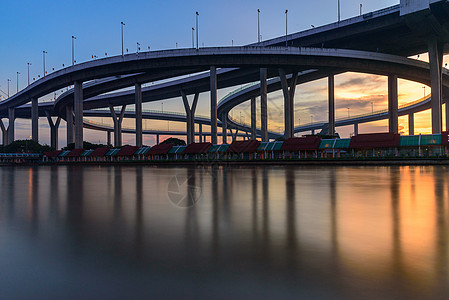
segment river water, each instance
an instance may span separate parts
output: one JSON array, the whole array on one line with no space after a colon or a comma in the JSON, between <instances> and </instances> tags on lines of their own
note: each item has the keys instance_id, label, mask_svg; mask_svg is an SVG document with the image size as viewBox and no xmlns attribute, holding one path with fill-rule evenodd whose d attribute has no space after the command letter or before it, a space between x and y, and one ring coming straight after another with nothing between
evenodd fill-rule
<instances>
[{"instance_id":1,"label":"river water","mask_svg":"<svg viewBox=\"0 0 449 300\"><path fill-rule=\"evenodd\" d=\"M449 294L449 168L436 166L418 167L194 167L167 168L140 166L67 166L41 167L0 167L0 298L122 298L139 297L228 298L232 296L242 298L372 299L447 299Z\"/></svg>"}]
</instances>

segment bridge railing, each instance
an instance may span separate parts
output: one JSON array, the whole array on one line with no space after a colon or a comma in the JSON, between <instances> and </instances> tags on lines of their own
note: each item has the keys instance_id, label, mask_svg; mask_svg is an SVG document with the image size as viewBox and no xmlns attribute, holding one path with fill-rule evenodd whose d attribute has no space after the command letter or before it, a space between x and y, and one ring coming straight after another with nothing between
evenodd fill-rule
<instances>
[{"instance_id":1,"label":"bridge railing","mask_svg":"<svg viewBox=\"0 0 449 300\"><path fill-rule=\"evenodd\" d=\"M172 115L177 116L181 116L186 117L186 114L184 113L169 111L153 110L143 109L142 112L148 113L159 114ZM100 108L91 110L92 111L104 111L108 112L110 111L109 108ZM202 115L195 114L195 118L203 118L208 119L211 117ZM135 108L133 108L129 107L131 108L126 108L125 112L135 112Z\"/></svg>"},{"instance_id":2,"label":"bridge railing","mask_svg":"<svg viewBox=\"0 0 449 300\"><path fill-rule=\"evenodd\" d=\"M336 121L343 121L357 119L366 117L373 116L385 113L388 113L388 109L384 109L382 110L377 110L370 113L366 113L354 115L353 116L336 118ZM430 95L427 95L417 100L398 106L398 109L402 109L410 107L425 101L425 100L429 99ZM302 124L298 127L312 127L325 124L329 123L326 121L314 121L316 122L311 122ZM236 123L237 123L241 125L250 127L252 125L251 124L245 121L241 122L241 121L229 115L229 119Z\"/></svg>"},{"instance_id":3,"label":"bridge railing","mask_svg":"<svg viewBox=\"0 0 449 300\"><path fill-rule=\"evenodd\" d=\"M229 98L241 91L259 84L260 82L258 81L257 81L241 86L241 87L234 90L229 93L222 98L218 103L219 104L225 101Z\"/></svg>"}]
</instances>

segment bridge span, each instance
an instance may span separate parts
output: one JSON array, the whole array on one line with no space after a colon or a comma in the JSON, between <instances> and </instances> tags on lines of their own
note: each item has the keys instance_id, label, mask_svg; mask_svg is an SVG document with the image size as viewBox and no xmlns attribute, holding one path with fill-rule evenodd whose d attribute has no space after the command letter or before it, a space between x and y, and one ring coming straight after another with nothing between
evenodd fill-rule
<instances>
[{"instance_id":1,"label":"bridge span","mask_svg":"<svg viewBox=\"0 0 449 300\"><path fill-rule=\"evenodd\" d=\"M8 118L8 129L0 119L1 128L8 143L14 141L14 120L22 114L32 118L32 139L38 141L38 117L44 115L48 118L51 128L55 128L51 115L67 121L67 143L74 142L76 148L82 147L83 139L84 113L89 114L87 110L97 108L108 108L116 126L116 141L121 133L119 122L126 113L125 106L131 104L135 105L136 145L142 146L142 103L181 97L186 113L184 118L188 144L194 141L195 110L200 93L210 93L210 114L209 123L212 143L217 143L219 124L223 132L223 142L227 141L228 129L232 128L250 132L253 139L259 136L265 141L277 134L268 133L267 110L267 93L276 90L282 90L284 97L284 136L288 138L306 127L294 128L293 103L296 85L321 78L328 78L329 96L329 114L327 123L312 125L311 129L327 129L329 135L334 135L336 126L348 123L357 124L361 122L388 117L390 132L398 132L398 114L415 109L432 109L432 133L442 132L442 105L448 92L449 82L448 71L442 67L442 55L448 52L449 30L449 3L445 1L402 0L399 5L339 22L251 45L236 47L164 50L123 55L90 61L59 70L40 79L6 100L0 103L0 118ZM388 111L356 120L335 120L334 75L348 71L377 74L388 76ZM431 97L419 104L402 110L398 109L398 77L422 83L432 87ZM251 101L251 125L245 126L231 120L228 114L231 109L244 101ZM251 90L240 91L218 103L217 89L256 82ZM39 103L39 98L73 84L74 88L60 96L53 104ZM255 100L257 96L261 96L261 129L255 128ZM406 57L423 52L429 52L429 63L411 59ZM110 92L134 86L134 90L115 93ZM449 124L449 107L446 106L446 124ZM158 82L153 86L141 88L147 82ZM114 106L122 106L122 111L116 112ZM189 104L189 97L193 98L192 105Z\"/></svg>"}]
</instances>

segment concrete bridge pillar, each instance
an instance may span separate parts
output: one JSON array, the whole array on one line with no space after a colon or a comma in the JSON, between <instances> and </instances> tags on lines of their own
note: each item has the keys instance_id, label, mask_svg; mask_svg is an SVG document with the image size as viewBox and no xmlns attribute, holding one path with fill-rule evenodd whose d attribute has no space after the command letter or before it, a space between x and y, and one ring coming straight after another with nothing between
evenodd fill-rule
<instances>
[{"instance_id":1,"label":"concrete bridge pillar","mask_svg":"<svg viewBox=\"0 0 449 300\"><path fill-rule=\"evenodd\" d=\"M408 121L409 131L409 135L414 135L414 114L412 113L411 112L408 116Z\"/></svg>"},{"instance_id":2,"label":"concrete bridge pillar","mask_svg":"<svg viewBox=\"0 0 449 300\"><path fill-rule=\"evenodd\" d=\"M231 129L231 133L232 139L233 142L237 140L238 131L240 130L236 129L235 130L234 134Z\"/></svg>"},{"instance_id":3,"label":"concrete bridge pillar","mask_svg":"<svg viewBox=\"0 0 449 300\"><path fill-rule=\"evenodd\" d=\"M74 143L74 123L73 110L73 106L69 105L67 105L66 108L66 113L67 131L67 145L73 143Z\"/></svg>"},{"instance_id":4,"label":"concrete bridge pillar","mask_svg":"<svg viewBox=\"0 0 449 300\"><path fill-rule=\"evenodd\" d=\"M203 142L203 136L202 129L202 125L203 124L199 123L199 141L200 143Z\"/></svg>"},{"instance_id":5,"label":"concrete bridge pillar","mask_svg":"<svg viewBox=\"0 0 449 300\"><path fill-rule=\"evenodd\" d=\"M114 108L112 104L109 104L109 106L113 121L114 125L114 146L117 147L121 147L122 145L122 123L126 108L126 104L122 106L121 111L119 115L117 115Z\"/></svg>"},{"instance_id":6,"label":"concrete bridge pillar","mask_svg":"<svg viewBox=\"0 0 449 300\"><path fill-rule=\"evenodd\" d=\"M358 123L354 123L354 136L357 136L358 134Z\"/></svg>"},{"instance_id":7,"label":"concrete bridge pillar","mask_svg":"<svg viewBox=\"0 0 449 300\"><path fill-rule=\"evenodd\" d=\"M398 133L398 83L398 79L397 75L389 75L388 78L388 104L389 126L389 132L392 133Z\"/></svg>"},{"instance_id":8,"label":"concrete bridge pillar","mask_svg":"<svg viewBox=\"0 0 449 300\"><path fill-rule=\"evenodd\" d=\"M216 67L211 65L210 70L210 97L211 103L210 107L211 111L210 115L211 121L211 140L212 144L217 144L217 80Z\"/></svg>"},{"instance_id":9,"label":"concrete bridge pillar","mask_svg":"<svg viewBox=\"0 0 449 300\"><path fill-rule=\"evenodd\" d=\"M159 144L160 141L159 134L156 134L156 144Z\"/></svg>"},{"instance_id":10,"label":"concrete bridge pillar","mask_svg":"<svg viewBox=\"0 0 449 300\"><path fill-rule=\"evenodd\" d=\"M2 132L2 145L5 146L7 145L8 136L7 135L7 129L5 127L2 119L0 119L0 128Z\"/></svg>"},{"instance_id":11,"label":"concrete bridge pillar","mask_svg":"<svg viewBox=\"0 0 449 300\"><path fill-rule=\"evenodd\" d=\"M136 125L136 146L141 147L143 143L142 136L142 95L141 84L136 83L135 86L135 111L136 119L135 117Z\"/></svg>"},{"instance_id":12,"label":"concrete bridge pillar","mask_svg":"<svg viewBox=\"0 0 449 300\"><path fill-rule=\"evenodd\" d=\"M78 81L77 80L74 84L74 101L75 123L75 149L82 149L83 147L83 95L82 82Z\"/></svg>"},{"instance_id":13,"label":"concrete bridge pillar","mask_svg":"<svg viewBox=\"0 0 449 300\"><path fill-rule=\"evenodd\" d=\"M186 123L187 131L187 144L191 144L191 143L195 142L195 121L194 117L199 97L199 92L194 95L193 101L191 107L189 104L187 96L183 90L181 90L181 94L184 106L186 113L187 125Z\"/></svg>"},{"instance_id":14,"label":"concrete bridge pillar","mask_svg":"<svg viewBox=\"0 0 449 300\"><path fill-rule=\"evenodd\" d=\"M56 121L57 122L53 122L53 119L52 119L50 114L49 111L45 111L45 112L50 128L51 143L51 147L56 150L58 150L58 130L60 123L61 119L59 116Z\"/></svg>"},{"instance_id":15,"label":"concrete bridge pillar","mask_svg":"<svg viewBox=\"0 0 449 300\"><path fill-rule=\"evenodd\" d=\"M223 144L227 144L227 121L226 114L224 114L222 118L222 142Z\"/></svg>"},{"instance_id":16,"label":"concrete bridge pillar","mask_svg":"<svg viewBox=\"0 0 449 300\"><path fill-rule=\"evenodd\" d=\"M107 131L107 145L112 145L111 140L111 131Z\"/></svg>"},{"instance_id":17,"label":"concrete bridge pillar","mask_svg":"<svg viewBox=\"0 0 449 300\"><path fill-rule=\"evenodd\" d=\"M254 140L256 139L256 120L256 98L254 97L252 98L251 99L251 139Z\"/></svg>"},{"instance_id":18,"label":"concrete bridge pillar","mask_svg":"<svg viewBox=\"0 0 449 300\"><path fill-rule=\"evenodd\" d=\"M32 132L32 140L36 142L39 142L38 133L38 122L39 118L38 109L38 99L36 98L32 98L31 101L31 106Z\"/></svg>"},{"instance_id":19,"label":"concrete bridge pillar","mask_svg":"<svg viewBox=\"0 0 449 300\"><path fill-rule=\"evenodd\" d=\"M285 72L282 68L278 70L284 97L284 134L285 138L289 138L293 137L294 129L294 98L297 81L298 75L297 77L297 72L294 72L290 81L290 83L288 83Z\"/></svg>"},{"instance_id":20,"label":"concrete bridge pillar","mask_svg":"<svg viewBox=\"0 0 449 300\"><path fill-rule=\"evenodd\" d=\"M438 42L437 38L434 36L428 39L428 49L430 69L431 87L431 104L432 126L432 133L437 134L441 133L442 129L442 74L443 56L443 52L444 44ZM446 115L446 121L448 118Z\"/></svg>"},{"instance_id":21,"label":"concrete bridge pillar","mask_svg":"<svg viewBox=\"0 0 449 300\"><path fill-rule=\"evenodd\" d=\"M335 133L335 85L334 76L333 74L329 76L328 77L328 111L329 109L328 116L329 127L328 130L328 135L333 136Z\"/></svg>"},{"instance_id":22,"label":"concrete bridge pillar","mask_svg":"<svg viewBox=\"0 0 449 300\"><path fill-rule=\"evenodd\" d=\"M8 131L8 144L10 144L14 142L15 136L14 137L15 131L15 108L8 108L8 113L9 123L7 133Z\"/></svg>"},{"instance_id":23,"label":"concrete bridge pillar","mask_svg":"<svg viewBox=\"0 0 449 300\"><path fill-rule=\"evenodd\" d=\"M268 131L267 124L268 126L267 120L268 116L267 115L267 69L265 68L261 68L260 71L260 84L261 106L261 126L262 142L268 142Z\"/></svg>"}]
</instances>

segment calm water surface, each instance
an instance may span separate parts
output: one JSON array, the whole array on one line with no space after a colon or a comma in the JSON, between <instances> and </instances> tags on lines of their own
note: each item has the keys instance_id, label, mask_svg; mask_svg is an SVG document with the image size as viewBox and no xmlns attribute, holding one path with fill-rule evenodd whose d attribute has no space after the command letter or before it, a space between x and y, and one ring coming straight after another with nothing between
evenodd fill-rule
<instances>
[{"instance_id":1,"label":"calm water surface","mask_svg":"<svg viewBox=\"0 0 449 300\"><path fill-rule=\"evenodd\" d=\"M133 296L198 297L273 297L337 299L447 299L449 294L449 197L448 193L449 169L445 167L302 167L162 168L135 166L61 167L0 167L0 298L121 298Z\"/></svg>"}]
</instances>

